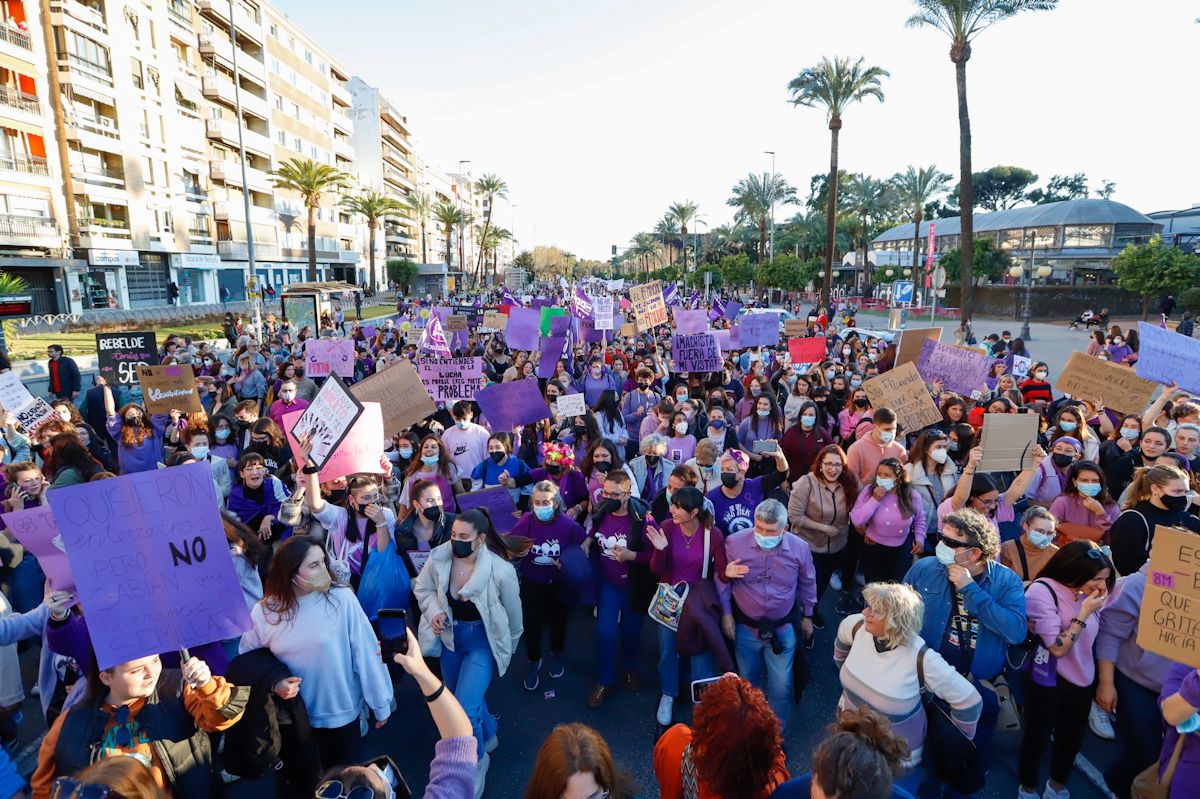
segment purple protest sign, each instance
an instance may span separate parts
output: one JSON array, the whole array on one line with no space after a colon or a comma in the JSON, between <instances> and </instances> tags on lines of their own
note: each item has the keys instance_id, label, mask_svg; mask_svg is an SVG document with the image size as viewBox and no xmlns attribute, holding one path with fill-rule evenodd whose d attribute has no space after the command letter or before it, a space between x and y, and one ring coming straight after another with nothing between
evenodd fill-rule
<instances>
[{"instance_id":1,"label":"purple protest sign","mask_svg":"<svg viewBox=\"0 0 1200 799\"><path fill-rule=\"evenodd\" d=\"M225 535L219 509L220 503L207 463L192 463L163 470L135 473L101 481L60 488L47 493L75 577L80 604L86 609L89 631L100 670L142 657L234 638L250 628L250 618Z\"/></svg>"},{"instance_id":2,"label":"purple protest sign","mask_svg":"<svg viewBox=\"0 0 1200 799\"><path fill-rule=\"evenodd\" d=\"M76 593L75 582L62 540L50 506L44 505L24 510L0 514L9 530L17 539L37 560L54 590Z\"/></svg>"},{"instance_id":3,"label":"purple protest sign","mask_svg":"<svg viewBox=\"0 0 1200 799\"><path fill-rule=\"evenodd\" d=\"M724 367L720 349L715 334L707 332L674 336L672 342L672 354L677 372L719 372Z\"/></svg>"},{"instance_id":4,"label":"purple protest sign","mask_svg":"<svg viewBox=\"0 0 1200 799\"><path fill-rule=\"evenodd\" d=\"M964 349L929 339L925 339L915 367L927 384L940 380L944 387L965 397L971 397L973 393L986 391L986 380L993 362L992 358L980 352Z\"/></svg>"},{"instance_id":5,"label":"purple protest sign","mask_svg":"<svg viewBox=\"0 0 1200 799\"><path fill-rule=\"evenodd\" d=\"M477 392L475 399L479 405L483 415L493 431L510 431L515 427L533 423L552 416L536 380L530 379L519 379L508 383L493 384Z\"/></svg>"},{"instance_id":6,"label":"purple protest sign","mask_svg":"<svg viewBox=\"0 0 1200 799\"><path fill-rule=\"evenodd\" d=\"M691 334L702 333L708 330L708 313L703 310L689 310L675 309L674 314L676 329L679 334Z\"/></svg>"},{"instance_id":7,"label":"purple protest sign","mask_svg":"<svg viewBox=\"0 0 1200 799\"><path fill-rule=\"evenodd\" d=\"M514 350L534 351L538 349L539 330L541 315L540 310L515 306L510 309L508 322L505 332L505 339L509 347Z\"/></svg>"},{"instance_id":8,"label":"purple protest sign","mask_svg":"<svg viewBox=\"0 0 1200 799\"><path fill-rule=\"evenodd\" d=\"M566 340L566 336L552 336L541 340L540 345L540 357L536 372L539 378L549 379L553 377L559 361L562 359Z\"/></svg>"},{"instance_id":9,"label":"purple protest sign","mask_svg":"<svg viewBox=\"0 0 1200 799\"><path fill-rule=\"evenodd\" d=\"M550 318L549 335L554 336L566 336L568 330L573 324L574 318L570 316L553 316Z\"/></svg>"},{"instance_id":10,"label":"purple protest sign","mask_svg":"<svg viewBox=\"0 0 1200 799\"><path fill-rule=\"evenodd\" d=\"M510 531L515 525L517 520L513 515L516 508L509 490L501 487L492 487L478 491L456 495L456 499L460 512L476 508L486 508L497 531L503 533Z\"/></svg>"},{"instance_id":11,"label":"purple protest sign","mask_svg":"<svg viewBox=\"0 0 1200 799\"><path fill-rule=\"evenodd\" d=\"M554 300L549 298L541 297L535 297L530 300L529 308L539 310L543 307L549 307L554 305ZM540 312L539 314L539 320L540 318Z\"/></svg>"},{"instance_id":12,"label":"purple protest sign","mask_svg":"<svg viewBox=\"0 0 1200 799\"><path fill-rule=\"evenodd\" d=\"M724 305L724 314L726 318L732 321L736 318L743 304L735 301L731 300Z\"/></svg>"},{"instance_id":13,"label":"purple protest sign","mask_svg":"<svg viewBox=\"0 0 1200 799\"><path fill-rule=\"evenodd\" d=\"M774 346L780 341L779 318L779 313L764 313L760 314L748 314L743 316L738 325L739 330L738 343L740 347L765 346Z\"/></svg>"},{"instance_id":14,"label":"purple protest sign","mask_svg":"<svg viewBox=\"0 0 1200 799\"><path fill-rule=\"evenodd\" d=\"M589 320L581 320L581 332L583 341L590 343L599 343L612 338L612 332L609 330L601 330L596 328L596 322Z\"/></svg>"}]
</instances>

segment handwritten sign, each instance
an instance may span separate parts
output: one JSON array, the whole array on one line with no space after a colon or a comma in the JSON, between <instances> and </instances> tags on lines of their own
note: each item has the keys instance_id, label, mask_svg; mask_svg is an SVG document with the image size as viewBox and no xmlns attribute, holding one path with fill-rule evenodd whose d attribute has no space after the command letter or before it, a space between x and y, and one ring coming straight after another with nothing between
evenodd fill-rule
<instances>
[{"instance_id":1,"label":"handwritten sign","mask_svg":"<svg viewBox=\"0 0 1200 799\"><path fill-rule=\"evenodd\" d=\"M167 365L163 366L137 366L138 375L146 408L152 414L169 414L173 409L185 413L199 412L203 410L197 391L195 377L190 367L179 365Z\"/></svg>"},{"instance_id":2,"label":"handwritten sign","mask_svg":"<svg viewBox=\"0 0 1200 799\"><path fill-rule=\"evenodd\" d=\"M362 413L334 452L319 470L318 477L321 482L326 482L357 473L379 473L384 444L386 436L381 405L375 402L364 402ZM304 411L295 411L283 415L283 428L287 431L288 441L293 452L298 451L299 443L291 432Z\"/></svg>"},{"instance_id":3,"label":"handwritten sign","mask_svg":"<svg viewBox=\"0 0 1200 799\"><path fill-rule=\"evenodd\" d=\"M622 337L629 338L634 338L637 334L637 327L632 323L623 323L620 328L619 332Z\"/></svg>"},{"instance_id":4,"label":"handwritten sign","mask_svg":"<svg viewBox=\"0 0 1200 799\"><path fill-rule=\"evenodd\" d=\"M804 338L807 334L807 326L805 320L797 318L784 320L784 335L789 338Z\"/></svg>"},{"instance_id":5,"label":"handwritten sign","mask_svg":"<svg viewBox=\"0 0 1200 799\"><path fill-rule=\"evenodd\" d=\"M510 431L515 427L533 423L551 417L550 409L540 391L537 381L530 379L521 379L510 382L490 385L477 393L475 399L491 428L498 431Z\"/></svg>"},{"instance_id":6,"label":"handwritten sign","mask_svg":"<svg viewBox=\"0 0 1200 799\"><path fill-rule=\"evenodd\" d=\"M1138 376L1132 368L1107 362L1081 352L1072 352L1066 364L1055 383L1055 388L1074 397L1095 402L1102 400L1105 406L1121 413L1142 413L1159 387L1156 383Z\"/></svg>"},{"instance_id":7,"label":"handwritten sign","mask_svg":"<svg viewBox=\"0 0 1200 799\"><path fill-rule=\"evenodd\" d=\"M1037 437L1039 430L1039 417L1035 414L1017 414L985 413L980 445L984 455L978 465L978 472L991 472L1021 471L1032 466L1032 454L1037 446Z\"/></svg>"},{"instance_id":8,"label":"handwritten sign","mask_svg":"<svg viewBox=\"0 0 1200 799\"><path fill-rule=\"evenodd\" d=\"M723 361L720 348L715 335L709 332L703 332L689 335L677 335L673 337L671 351L676 364L676 370L680 372L720 372L723 368Z\"/></svg>"},{"instance_id":9,"label":"handwritten sign","mask_svg":"<svg viewBox=\"0 0 1200 799\"><path fill-rule=\"evenodd\" d=\"M99 333L95 334L98 370L100 376L105 378L109 386L124 385L136 385L138 381L137 374L137 366L157 364L159 360L155 334L151 332L125 332L121 333Z\"/></svg>"},{"instance_id":10,"label":"handwritten sign","mask_svg":"<svg viewBox=\"0 0 1200 799\"><path fill-rule=\"evenodd\" d=\"M513 515L516 510L512 497L508 489L497 486L455 496L460 512L482 507L488 511L493 524L498 532L503 533L510 531L515 525L517 520Z\"/></svg>"},{"instance_id":11,"label":"handwritten sign","mask_svg":"<svg viewBox=\"0 0 1200 799\"><path fill-rule=\"evenodd\" d=\"M1009 355L1006 361L1008 364L1009 372L1016 380L1021 381L1026 378L1033 362L1031 358L1024 356Z\"/></svg>"},{"instance_id":12,"label":"handwritten sign","mask_svg":"<svg viewBox=\"0 0 1200 799\"><path fill-rule=\"evenodd\" d=\"M592 298L595 313L594 324L596 330L606 330L610 331L614 329L614 305L612 297L594 296Z\"/></svg>"},{"instance_id":13,"label":"handwritten sign","mask_svg":"<svg viewBox=\"0 0 1200 799\"><path fill-rule=\"evenodd\" d=\"M739 330L739 347L770 346L777 344L780 338L779 329L779 314L775 313L745 314L738 324Z\"/></svg>"},{"instance_id":14,"label":"handwritten sign","mask_svg":"<svg viewBox=\"0 0 1200 799\"><path fill-rule=\"evenodd\" d=\"M916 362L920 357L924 341L929 340L940 342L942 328L938 327L930 328L910 328L902 331L897 348L894 366L898 366L905 363Z\"/></svg>"},{"instance_id":15,"label":"handwritten sign","mask_svg":"<svg viewBox=\"0 0 1200 799\"><path fill-rule=\"evenodd\" d=\"M75 577L80 604L86 609L89 631L100 669L150 655L233 638L250 628L250 618L229 550L219 510L220 502L207 463L191 463L163 470L135 473L101 481L60 488L47 494Z\"/></svg>"},{"instance_id":16,"label":"handwritten sign","mask_svg":"<svg viewBox=\"0 0 1200 799\"><path fill-rule=\"evenodd\" d=\"M506 330L509 318L506 314L494 311L487 311L484 315L482 325L483 328L491 330Z\"/></svg>"},{"instance_id":17,"label":"handwritten sign","mask_svg":"<svg viewBox=\"0 0 1200 799\"><path fill-rule=\"evenodd\" d=\"M580 393L567 394L560 395L555 402L555 410L560 416L567 417L580 416L585 414L586 410L586 399L584 394Z\"/></svg>"},{"instance_id":18,"label":"handwritten sign","mask_svg":"<svg viewBox=\"0 0 1200 799\"><path fill-rule=\"evenodd\" d=\"M41 505L33 508L1 514L7 528L17 539L37 560L54 590L76 593L75 581L58 526L50 505Z\"/></svg>"},{"instance_id":19,"label":"handwritten sign","mask_svg":"<svg viewBox=\"0 0 1200 799\"><path fill-rule=\"evenodd\" d=\"M1187 530L1156 525L1139 619L1137 642L1143 649L1192 667L1200 667L1200 537Z\"/></svg>"},{"instance_id":20,"label":"handwritten sign","mask_svg":"<svg viewBox=\"0 0 1200 799\"><path fill-rule=\"evenodd\" d=\"M482 356L448 358L432 356L420 358L419 365L420 379L435 402L450 402L473 399L477 390L481 387L483 372Z\"/></svg>"},{"instance_id":21,"label":"handwritten sign","mask_svg":"<svg viewBox=\"0 0 1200 799\"><path fill-rule=\"evenodd\" d=\"M361 403L378 402L381 408L386 436L401 431L435 413L437 408L412 364L406 360L401 360L351 387L351 392Z\"/></svg>"},{"instance_id":22,"label":"handwritten sign","mask_svg":"<svg viewBox=\"0 0 1200 799\"><path fill-rule=\"evenodd\" d=\"M970 396L972 392L983 390L993 359L979 352L961 349L926 338L922 343L921 351L916 366L917 370L927 382L941 381L944 387L965 396Z\"/></svg>"},{"instance_id":23,"label":"handwritten sign","mask_svg":"<svg viewBox=\"0 0 1200 799\"><path fill-rule=\"evenodd\" d=\"M459 314L449 314L446 318L444 329L448 332L468 332L468 316Z\"/></svg>"},{"instance_id":24,"label":"handwritten sign","mask_svg":"<svg viewBox=\"0 0 1200 799\"><path fill-rule=\"evenodd\" d=\"M23 384L16 372L10 371L0 374L0 407L16 416L18 423L32 434L44 424L57 415L53 408L42 398L34 398Z\"/></svg>"},{"instance_id":25,"label":"handwritten sign","mask_svg":"<svg viewBox=\"0 0 1200 799\"><path fill-rule=\"evenodd\" d=\"M887 407L893 409L905 431L915 431L941 421L941 415L931 397L924 381L912 363L908 363L865 381L862 386L874 408Z\"/></svg>"},{"instance_id":26,"label":"handwritten sign","mask_svg":"<svg viewBox=\"0 0 1200 799\"><path fill-rule=\"evenodd\" d=\"M315 378L328 377L331 373L343 377L352 377L354 373L355 354L354 349L354 342L348 339L308 339L305 343L305 356L306 376Z\"/></svg>"},{"instance_id":27,"label":"handwritten sign","mask_svg":"<svg viewBox=\"0 0 1200 799\"><path fill-rule=\"evenodd\" d=\"M642 332L667 322L667 311L662 292L662 282L657 280L646 284L630 287L630 296L637 325Z\"/></svg>"},{"instance_id":28,"label":"handwritten sign","mask_svg":"<svg viewBox=\"0 0 1200 799\"><path fill-rule=\"evenodd\" d=\"M705 310L685 310L677 309L674 313L676 330L680 334L693 334L707 332L709 323L708 314Z\"/></svg>"},{"instance_id":29,"label":"handwritten sign","mask_svg":"<svg viewBox=\"0 0 1200 799\"><path fill-rule=\"evenodd\" d=\"M1139 377L1163 384L1177 383L1182 390L1200 394L1200 341L1141 321L1139 325L1140 345L1135 371Z\"/></svg>"},{"instance_id":30,"label":"handwritten sign","mask_svg":"<svg viewBox=\"0 0 1200 799\"><path fill-rule=\"evenodd\" d=\"M364 410L362 404L350 391L335 373L323 385L311 404L304 410L288 432L298 440L307 440L312 447L311 456L312 462L319 468L324 466Z\"/></svg>"},{"instance_id":31,"label":"handwritten sign","mask_svg":"<svg viewBox=\"0 0 1200 799\"><path fill-rule=\"evenodd\" d=\"M795 367L801 364L811 364L823 362L826 356L826 339L822 337L810 337L806 338L792 338L788 340L788 351L791 362Z\"/></svg>"}]
</instances>

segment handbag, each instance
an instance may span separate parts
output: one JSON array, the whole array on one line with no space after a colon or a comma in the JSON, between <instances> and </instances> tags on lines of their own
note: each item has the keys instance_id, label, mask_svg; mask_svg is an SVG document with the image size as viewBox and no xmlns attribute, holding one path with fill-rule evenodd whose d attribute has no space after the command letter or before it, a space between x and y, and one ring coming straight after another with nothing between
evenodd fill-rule
<instances>
[{"instance_id":1,"label":"handbag","mask_svg":"<svg viewBox=\"0 0 1200 799\"><path fill-rule=\"evenodd\" d=\"M1170 792L1170 788L1187 735L1179 735L1166 769L1160 780L1158 760L1154 762L1135 777L1132 783L1130 793L1132 799L1168 799Z\"/></svg>"},{"instance_id":2,"label":"handbag","mask_svg":"<svg viewBox=\"0 0 1200 799\"><path fill-rule=\"evenodd\" d=\"M928 647L923 645L917 656L917 673L920 690L921 702L926 715L927 725L923 749L936 777L957 792L969 794L976 793L984 787L987 778L980 766L976 745L955 724L949 711L941 700L927 690L924 674L923 660Z\"/></svg>"},{"instance_id":3,"label":"handbag","mask_svg":"<svg viewBox=\"0 0 1200 799\"><path fill-rule=\"evenodd\" d=\"M279 522L288 527L297 527L301 522L306 488L302 485L290 496L281 503L278 516Z\"/></svg>"},{"instance_id":4,"label":"handbag","mask_svg":"<svg viewBox=\"0 0 1200 799\"><path fill-rule=\"evenodd\" d=\"M351 585L352 572L348 558L349 552L349 543L343 530L341 537L341 546L339 551L334 551L337 544L332 535L327 543L332 545L327 547L327 560L334 582L340 585Z\"/></svg>"},{"instance_id":5,"label":"handbag","mask_svg":"<svg viewBox=\"0 0 1200 799\"><path fill-rule=\"evenodd\" d=\"M659 582L647 610L648 617L674 632L678 632L679 620L691 586L685 582L673 583ZM702 579L707 579L710 554L710 531L707 527L704 532L704 541Z\"/></svg>"},{"instance_id":6,"label":"handbag","mask_svg":"<svg viewBox=\"0 0 1200 799\"><path fill-rule=\"evenodd\" d=\"M1035 683L1047 687L1054 687L1057 683L1056 659L1042 642L1039 636L1028 630L1025 641L1018 645L1009 648L1007 655L1008 664L1015 671L1028 670ZM1032 582L1041 584L1050 592L1057 613L1058 607L1057 595L1050 586L1038 580Z\"/></svg>"}]
</instances>

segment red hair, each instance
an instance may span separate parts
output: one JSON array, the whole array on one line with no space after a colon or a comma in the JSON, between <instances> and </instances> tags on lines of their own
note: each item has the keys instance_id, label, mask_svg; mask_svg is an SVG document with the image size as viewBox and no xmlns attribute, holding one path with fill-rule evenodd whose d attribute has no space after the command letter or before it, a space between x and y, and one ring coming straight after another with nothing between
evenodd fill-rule
<instances>
[{"instance_id":1,"label":"red hair","mask_svg":"<svg viewBox=\"0 0 1200 799\"><path fill-rule=\"evenodd\" d=\"M835 454L841 462L843 469L838 481L842 486L848 500L852 497L856 497L859 490L857 478L848 468L846 454L840 446L835 444L831 444L822 448L812 462L811 473L819 479L823 478L821 465L828 454Z\"/></svg>"},{"instance_id":2,"label":"red hair","mask_svg":"<svg viewBox=\"0 0 1200 799\"><path fill-rule=\"evenodd\" d=\"M765 796L776 787L772 777L781 756L782 739L781 726L762 692L740 677L727 676L706 689L701 703L695 707L692 744L692 758L700 779L711 793L724 797L745 797L749 799Z\"/></svg>"}]
</instances>

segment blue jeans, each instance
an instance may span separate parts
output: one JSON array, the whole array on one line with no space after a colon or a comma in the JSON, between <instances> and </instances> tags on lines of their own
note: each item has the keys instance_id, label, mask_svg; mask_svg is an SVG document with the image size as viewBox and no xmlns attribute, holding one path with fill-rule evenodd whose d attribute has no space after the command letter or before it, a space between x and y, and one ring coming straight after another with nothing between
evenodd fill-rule
<instances>
[{"instance_id":1,"label":"blue jeans","mask_svg":"<svg viewBox=\"0 0 1200 799\"><path fill-rule=\"evenodd\" d=\"M609 686L615 682L619 626L621 657L624 672L636 672L642 615L633 609L629 587L617 588L601 578L599 587L597 631L599 667L598 684Z\"/></svg>"},{"instance_id":2,"label":"blue jeans","mask_svg":"<svg viewBox=\"0 0 1200 799\"><path fill-rule=\"evenodd\" d=\"M785 730L793 696L793 675L792 668L797 641L794 627L790 624L779 627L774 633L783 649L778 655L772 651L770 641L760 639L757 630L739 623L736 628L735 652L738 669L744 679L765 692L770 705Z\"/></svg>"},{"instance_id":3,"label":"blue jeans","mask_svg":"<svg viewBox=\"0 0 1200 799\"><path fill-rule=\"evenodd\" d=\"M27 552L21 563L11 571L10 599L14 612L21 613L31 611L40 605L44 596L45 576L36 558Z\"/></svg>"},{"instance_id":4,"label":"blue jeans","mask_svg":"<svg viewBox=\"0 0 1200 799\"><path fill-rule=\"evenodd\" d=\"M497 725L487 706L485 695L496 670L494 659L483 621L453 622L454 652L445 647L441 656L442 675L444 684L456 697L471 722L477 743L478 758L483 758L485 744L497 733Z\"/></svg>"},{"instance_id":5,"label":"blue jeans","mask_svg":"<svg viewBox=\"0 0 1200 799\"><path fill-rule=\"evenodd\" d=\"M658 631L659 652L658 669L662 693L673 698L679 696L680 670L680 659L676 649L676 641L677 633L660 624L656 624ZM710 652L690 656L691 680L705 679L714 676L714 658Z\"/></svg>"}]
</instances>

